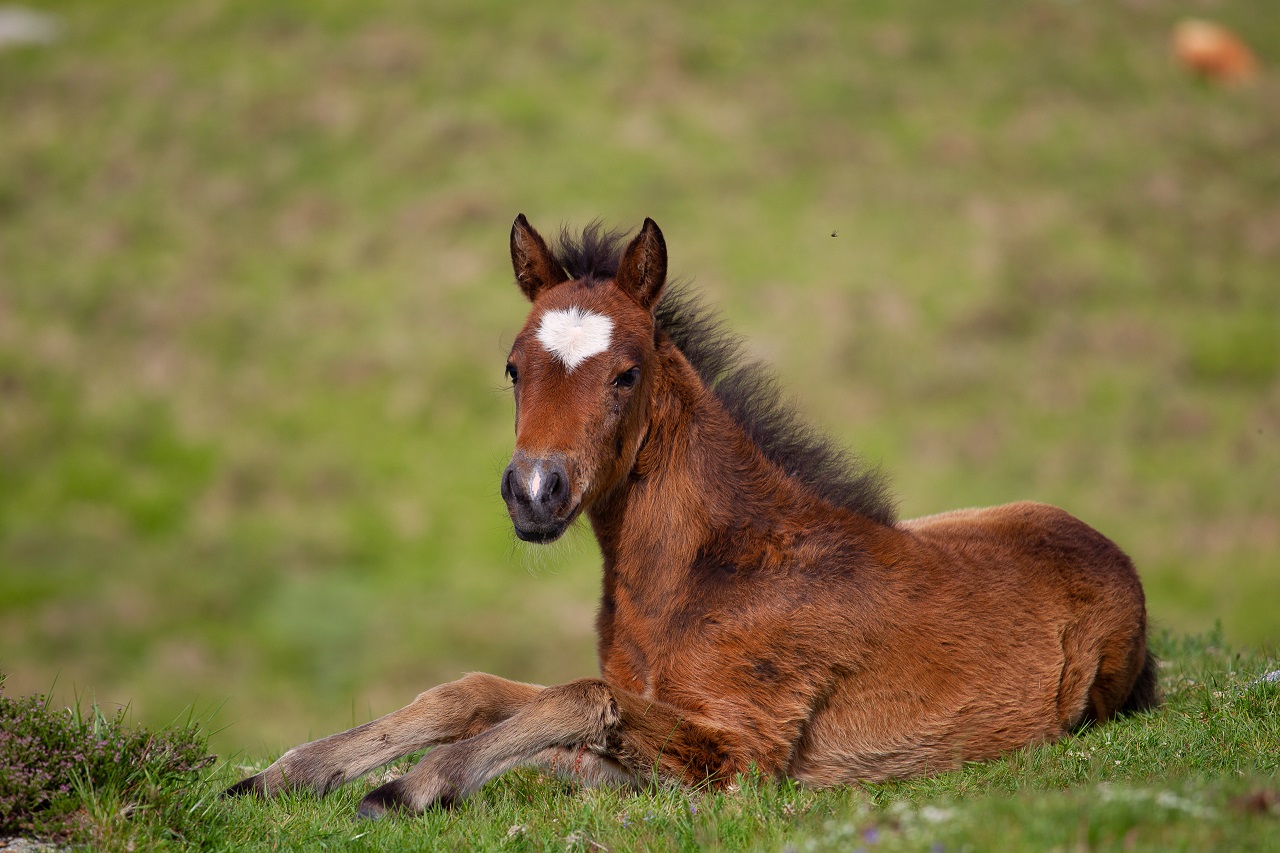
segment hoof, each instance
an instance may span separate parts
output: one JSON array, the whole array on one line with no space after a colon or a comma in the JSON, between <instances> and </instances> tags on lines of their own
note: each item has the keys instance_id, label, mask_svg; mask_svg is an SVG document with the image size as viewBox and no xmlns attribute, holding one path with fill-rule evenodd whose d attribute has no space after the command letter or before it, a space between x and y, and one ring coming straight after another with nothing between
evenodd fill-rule
<instances>
[{"instance_id":1,"label":"hoof","mask_svg":"<svg viewBox=\"0 0 1280 853\"><path fill-rule=\"evenodd\" d=\"M431 798L424 809L410 803L398 779L376 788L364 797L359 805L358 814L363 819L379 819L389 814L417 815L422 813L427 809L450 809L459 801L451 793Z\"/></svg>"},{"instance_id":2,"label":"hoof","mask_svg":"<svg viewBox=\"0 0 1280 853\"><path fill-rule=\"evenodd\" d=\"M389 812L380 804L370 802L366 799L361 801L357 813L358 818L369 820L378 820L384 817Z\"/></svg>"},{"instance_id":3,"label":"hoof","mask_svg":"<svg viewBox=\"0 0 1280 853\"><path fill-rule=\"evenodd\" d=\"M395 787L394 782L380 786L365 796L359 805L358 814L359 818L375 820L382 818L390 813L397 812L411 813L413 810L408 807Z\"/></svg>"},{"instance_id":4,"label":"hoof","mask_svg":"<svg viewBox=\"0 0 1280 853\"><path fill-rule=\"evenodd\" d=\"M260 774L247 778L229 787L222 792L222 796L230 798L233 797L254 796L261 797L265 796L265 792L263 782Z\"/></svg>"}]
</instances>

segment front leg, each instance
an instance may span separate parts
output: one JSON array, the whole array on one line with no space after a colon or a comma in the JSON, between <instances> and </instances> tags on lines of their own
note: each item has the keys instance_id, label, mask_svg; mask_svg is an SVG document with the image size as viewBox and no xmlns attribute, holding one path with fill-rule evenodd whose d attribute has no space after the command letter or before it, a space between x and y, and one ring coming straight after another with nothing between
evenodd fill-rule
<instances>
[{"instance_id":1,"label":"front leg","mask_svg":"<svg viewBox=\"0 0 1280 853\"><path fill-rule=\"evenodd\" d=\"M451 805L467 797L487 781L518 765L545 762L550 750L591 754L593 768L608 769L613 777L634 782L656 776L694 785L706 781L723 785L760 758L746 753L737 732L692 719L676 708L625 691L613 689L601 680L585 679L545 689L513 716L477 735L432 749L409 773L370 792L361 803L360 815L374 818L394 809L417 813L431 807Z\"/></svg>"},{"instance_id":2,"label":"front leg","mask_svg":"<svg viewBox=\"0 0 1280 853\"><path fill-rule=\"evenodd\" d=\"M458 680L427 690L405 707L366 724L290 749L267 769L228 788L225 795L255 794L268 797L288 789L308 789L321 796L382 765L420 749L474 736L511 716L531 701L544 688L516 682L481 673L472 673Z\"/></svg>"}]
</instances>

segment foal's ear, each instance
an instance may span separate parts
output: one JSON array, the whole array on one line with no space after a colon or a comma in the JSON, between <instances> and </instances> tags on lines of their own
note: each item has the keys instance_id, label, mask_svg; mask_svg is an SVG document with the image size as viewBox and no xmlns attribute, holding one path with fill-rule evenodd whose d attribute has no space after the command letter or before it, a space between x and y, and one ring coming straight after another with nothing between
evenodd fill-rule
<instances>
[{"instance_id":1,"label":"foal's ear","mask_svg":"<svg viewBox=\"0 0 1280 853\"><path fill-rule=\"evenodd\" d=\"M615 278L615 283L644 309L651 310L657 302L665 283L667 270L667 253L664 239L660 230L652 219L646 218L639 234L634 238L625 251Z\"/></svg>"},{"instance_id":2,"label":"foal's ear","mask_svg":"<svg viewBox=\"0 0 1280 853\"><path fill-rule=\"evenodd\" d=\"M523 213L517 216L512 227L510 239L510 251L516 280L523 293L530 301L534 301L539 293L545 289L565 281L569 278L555 259L542 237L531 227Z\"/></svg>"}]
</instances>

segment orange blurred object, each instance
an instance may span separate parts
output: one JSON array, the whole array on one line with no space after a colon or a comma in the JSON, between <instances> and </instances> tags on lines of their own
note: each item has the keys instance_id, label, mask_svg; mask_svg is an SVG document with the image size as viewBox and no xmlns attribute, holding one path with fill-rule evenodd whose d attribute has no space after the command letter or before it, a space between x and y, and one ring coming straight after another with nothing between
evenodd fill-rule
<instances>
[{"instance_id":1,"label":"orange blurred object","mask_svg":"<svg viewBox=\"0 0 1280 853\"><path fill-rule=\"evenodd\" d=\"M1187 19L1176 24L1173 36L1173 51L1178 62L1188 69L1216 82L1226 84L1236 84L1250 82L1257 76L1257 61L1253 54L1240 38L1223 26L1205 20Z\"/></svg>"}]
</instances>

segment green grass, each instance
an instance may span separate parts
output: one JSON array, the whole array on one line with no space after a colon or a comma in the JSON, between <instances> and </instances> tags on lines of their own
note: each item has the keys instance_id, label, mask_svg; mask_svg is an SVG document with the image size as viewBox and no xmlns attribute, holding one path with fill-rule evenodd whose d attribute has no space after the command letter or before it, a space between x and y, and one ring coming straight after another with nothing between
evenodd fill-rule
<instances>
[{"instance_id":1,"label":"green grass","mask_svg":"<svg viewBox=\"0 0 1280 853\"><path fill-rule=\"evenodd\" d=\"M1158 643L1166 701L1156 712L1115 721L1056 743L1028 748L1000 759L925 779L818 790L752 777L740 779L736 792L657 787L637 793L583 787L521 769L497 778L455 809L371 822L355 818L358 800L377 783L408 766L407 761L353 783L324 799L295 793L271 801L218 799L221 788L267 762L266 757L244 766L236 759L210 770L159 773L144 759L127 775L80 793L83 810L70 839L105 849L147 849L179 845L215 849L614 850L931 850L1267 850L1280 845L1280 683L1259 682L1259 677L1280 665L1275 658L1227 648L1220 635L1185 637L1165 635ZM150 788L136 784L141 777L154 779Z\"/></svg>"},{"instance_id":2,"label":"green grass","mask_svg":"<svg viewBox=\"0 0 1280 853\"><path fill-rule=\"evenodd\" d=\"M1280 589L1280 287L1280 76L1280 19L1269 2L1230 2L1210 11L1246 35L1264 60L1258 85L1226 92L1187 77L1169 60L1166 38L1178 12L1161 4L1001 3L737 3L728 8L669 2L626 8L496 2L68 2L56 4L64 34L54 45L0 50L0 663L14 692L74 687L159 726L189 707L220 708L212 748L255 758L389 711L425 688L475 668L546 683L592 673L597 554L585 531L547 555L515 547L496 487L512 443L502 360L525 307L511 281L505 238L517 211L546 231L598 217L626 226L652 215L666 232L675 273L690 276L783 379L810 418L888 468L907 515L1027 498L1056 502L1105 531L1135 557L1156 626L1198 633L1220 620L1233 644L1275 650Z\"/></svg>"}]
</instances>

